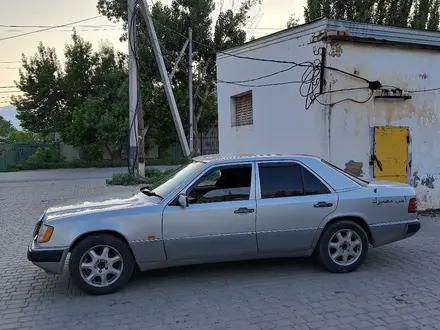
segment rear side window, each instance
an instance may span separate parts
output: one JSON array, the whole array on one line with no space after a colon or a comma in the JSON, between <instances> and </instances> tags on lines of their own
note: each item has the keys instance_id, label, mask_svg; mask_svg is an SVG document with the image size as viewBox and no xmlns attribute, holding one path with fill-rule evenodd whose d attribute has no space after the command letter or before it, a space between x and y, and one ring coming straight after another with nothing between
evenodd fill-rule
<instances>
[{"instance_id":1,"label":"rear side window","mask_svg":"<svg viewBox=\"0 0 440 330\"><path fill-rule=\"evenodd\" d=\"M260 165L259 167L261 190L262 198L274 198L298 196L303 195L303 185L301 175L301 167L295 164L275 165L269 164L271 165Z\"/></svg>"},{"instance_id":2,"label":"rear side window","mask_svg":"<svg viewBox=\"0 0 440 330\"><path fill-rule=\"evenodd\" d=\"M303 179L304 185L304 195L315 195L326 194L330 193L330 190L322 183L320 179L319 179L307 169L303 167L302 168Z\"/></svg>"},{"instance_id":3,"label":"rear side window","mask_svg":"<svg viewBox=\"0 0 440 330\"><path fill-rule=\"evenodd\" d=\"M301 165L294 163L274 163L270 164L259 164L259 171L261 191L261 196L263 199L311 195L327 194L331 191L312 173Z\"/></svg>"}]
</instances>

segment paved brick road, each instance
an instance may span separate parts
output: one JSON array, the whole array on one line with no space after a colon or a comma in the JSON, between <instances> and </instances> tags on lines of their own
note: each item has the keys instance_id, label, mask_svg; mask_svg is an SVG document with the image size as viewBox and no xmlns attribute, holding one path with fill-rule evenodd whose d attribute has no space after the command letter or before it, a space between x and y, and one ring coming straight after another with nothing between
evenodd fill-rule
<instances>
[{"instance_id":1,"label":"paved brick road","mask_svg":"<svg viewBox=\"0 0 440 330\"><path fill-rule=\"evenodd\" d=\"M67 200L119 194L130 195L133 190L128 188L108 188L101 179L52 181L0 182L0 329L102 329L106 328L131 329L235 329L239 330L258 329L399 329L440 329L440 225L432 218L424 218L422 231L411 239L372 251L365 265L358 272L342 275L330 274L321 270L310 260L279 260L189 267L138 274L126 289L113 295L97 297L84 295L74 288L67 276L49 276L26 260L26 250L33 226L40 212L48 205Z\"/></svg>"}]
</instances>

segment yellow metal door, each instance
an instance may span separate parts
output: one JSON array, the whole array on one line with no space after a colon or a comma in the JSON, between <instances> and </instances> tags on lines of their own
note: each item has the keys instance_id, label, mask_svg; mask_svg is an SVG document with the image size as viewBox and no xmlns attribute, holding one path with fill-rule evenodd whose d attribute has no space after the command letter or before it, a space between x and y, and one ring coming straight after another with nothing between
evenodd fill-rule
<instances>
[{"instance_id":1,"label":"yellow metal door","mask_svg":"<svg viewBox=\"0 0 440 330\"><path fill-rule=\"evenodd\" d=\"M387 180L407 183L408 144L408 127L403 127L383 126L381 127L375 127L374 134L374 154L378 161L374 161L374 179ZM382 171L379 166L379 161L381 163Z\"/></svg>"}]
</instances>

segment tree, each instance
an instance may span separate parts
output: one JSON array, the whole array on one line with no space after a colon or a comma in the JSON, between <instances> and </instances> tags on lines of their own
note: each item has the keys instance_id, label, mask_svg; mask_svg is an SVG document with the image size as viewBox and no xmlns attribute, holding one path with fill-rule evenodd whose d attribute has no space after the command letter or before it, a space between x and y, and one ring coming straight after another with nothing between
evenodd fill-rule
<instances>
[{"instance_id":1,"label":"tree","mask_svg":"<svg viewBox=\"0 0 440 330\"><path fill-rule=\"evenodd\" d=\"M15 142L40 142L40 141L36 133L28 132L30 131L24 131L14 130L8 134L8 141Z\"/></svg>"},{"instance_id":2,"label":"tree","mask_svg":"<svg viewBox=\"0 0 440 330\"><path fill-rule=\"evenodd\" d=\"M173 0L171 6L164 6L160 1L156 1L152 8L152 15L155 21L155 26L158 40L161 45L168 72L172 71L172 65L185 41L185 36L190 26L193 30L193 37L195 41L193 49L194 64L193 68L194 84L194 145L196 151L198 144L198 132L203 129L209 129L207 119L211 120L211 127L216 121L215 117L216 99L213 93L216 86L216 50L223 50L244 43L246 39L246 33L244 29L249 19L249 11L260 0L245 0L236 12L231 9L220 12L212 28L212 15L215 9L214 0ZM148 35L143 19L138 19L138 57L141 70L142 94L142 105L145 110L145 121L149 126L148 136L156 141L161 152L172 142L177 141L174 125L166 99ZM188 78L187 63L184 59L172 82L171 81L182 120L186 127L188 108ZM127 0L98 0L98 11L112 20L123 20L126 28L130 25L127 19ZM121 37L126 40L126 33Z\"/></svg>"},{"instance_id":3,"label":"tree","mask_svg":"<svg viewBox=\"0 0 440 330\"><path fill-rule=\"evenodd\" d=\"M289 18L289 19L286 25L288 29L289 28L290 28L298 25L299 23L299 18L298 20L295 16L295 14L292 14Z\"/></svg>"},{"instance_id":4,"label":"tree","mask_svg":"<svg viewBox=\"0 0 440 330\"><path fill-rule=\"evenodd\" d=\"M41 133L46 134L59 131L63 122L62 92L60 82L62 75L61 67L54 48L45 47L41 42L37 49L37 53L32 57L28 58L22 55L22 69L19 70L19 81L14 82L18 88L25 93L21 96L13 97L13 104L17 109L17 117L20 121L22 127L36 133Z\"/></svg>"},{"instance_id":5,"label":"tree","mask_svg":"<svg viewBox=\"0 0 440 330\"><path fill-rule=\"evenodd\" d=\"M122 150L127 145L128 115L128 92L127 85L128 75L126 57L122 54L116 53L113 46L109 44L102 44L98 51L94 52L91 44L83 39L74 31L72 38L73 43L66 46L65 51L66 62L62 83L64 94L64 100L66 121L61 133L64 141L83 150L83 157L89 159L100 158L102 147L106 148L113 159L120 159Z\"/></svg>"},{"instance_id":6,"label":"tree","mask_svg":"<svg viewBox=\"0 0 440 330\"><path fill-rule=\"evenodd\" d=\"M11 132L16 130L15 128L11 122L6 120L1 116L0 117L0 137L7 137Z\"/></svg>"},{"instance_id":7,"label":"tree","mask_svg":"<svg viewBox=\"0 0 440 330\"><path fill-rule=\"evenodd\" d=\"M408 27L438 31L440 18L440 0L308 0L307 5L304 9L305 22L309 22L320 17L348 20L357 22L370 23L403 27Z\"/></svg>"}]
</instances>

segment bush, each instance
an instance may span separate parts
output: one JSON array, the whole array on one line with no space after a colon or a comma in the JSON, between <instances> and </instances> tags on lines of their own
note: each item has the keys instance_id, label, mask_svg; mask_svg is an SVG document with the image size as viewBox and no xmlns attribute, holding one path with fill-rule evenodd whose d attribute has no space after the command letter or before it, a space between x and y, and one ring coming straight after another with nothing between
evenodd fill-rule
<instances>
[{"instance_id":1,"label":"bush","mask_svg":"<svg viewBox=\"0 0 440 330\"><path fill-rule=\"evenodd\" d=\"M120 185L125 186L143 184L152 184L145 178L141 178L131 174L127 173L118 173L113 175L111 179L106 179L106 183L110 185Z\"/></svg>"},{"instance_id":2,"label":"bush","mask_svg":"<svg viewBox=\"0 0 440 330\"><path fill-rule=\"evenodd\" d=\"M0 172L13 172L27 170L50 169L75 168L104 168L127 167L127 160L115 161L105 160L91 161L76 159L72 161L67 161L59 156L56 152L48 148L39 148L34 155L30 156L24 164L11 164L6 169L0 170ZM188 161L184 159L154 159L152 160L146 160L146 166L169 165L169 166L180 165ZM148 176L154 176L161 171L147 169Z\"/></svg>"},{"instance_id":3,"label":"bush","mask_svg":"<svg viewBox=\"0 0 440 330\"><path fill-rule=\"evenodd\" d=\"M120 185L125 186L143 184L147 186L152 185L161 180L165 177L169 175L173 170L163 172L155 169L147 169L145 174L145 178L140 177L127 173L118 173L113 175L111 179L107 179L106 182L109 185Z\"/></svg>"},{"instance_id":4,"label":"bush","mask_svg":"<svg viewBox=\"0 0 440 330\"><path fill-rule=\"evenodd\" d=\"M35 153L28 158L26 162L26 163L33 164L37 165L38 164L52 163L61 162L62 160L58 153L53 150L49 148L38 148Z\"/></svg>"}]
</instances>

